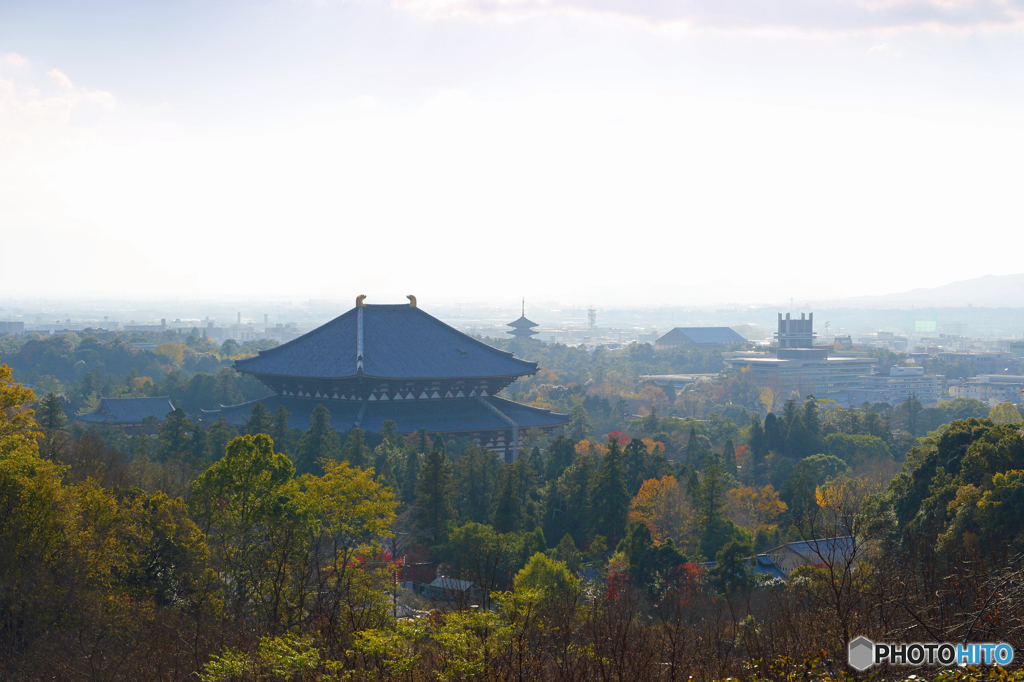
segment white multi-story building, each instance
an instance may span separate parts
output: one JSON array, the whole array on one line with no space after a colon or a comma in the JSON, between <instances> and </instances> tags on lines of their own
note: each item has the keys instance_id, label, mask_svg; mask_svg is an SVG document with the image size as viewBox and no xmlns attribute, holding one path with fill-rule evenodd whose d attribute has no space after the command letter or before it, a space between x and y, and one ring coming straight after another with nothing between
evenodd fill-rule
<instances>
[{"instance_id":1,"label":"white multi-story building","mask_svg":"<svg viewBox=\"0 0 1024 682\"><path fill-rule=\"evenodd\" d=\"M949 395L954 398L967 398L979 400L993 406L1007 402L1018 404L1022 403L1022 391L1024 391L1024 376L1016 375L979 375L968 379L960 383L949 387Z\"/></svg>"},{"instance_id":2,"label":"white multi-story building","mask_svg":"<svg viewBox=\"0 0 1024 682\"><path fill-rule=\"evenodd\" d=\"M939 375L924 375L924 367L908 367L896 366L891 368L888 375L871 375L860 377L863 386L850 389L850 404L858 405L864 402L898 404L913 396L925 406L937 405L942 388L943 377Z\"/></svg>"}]
</instances>

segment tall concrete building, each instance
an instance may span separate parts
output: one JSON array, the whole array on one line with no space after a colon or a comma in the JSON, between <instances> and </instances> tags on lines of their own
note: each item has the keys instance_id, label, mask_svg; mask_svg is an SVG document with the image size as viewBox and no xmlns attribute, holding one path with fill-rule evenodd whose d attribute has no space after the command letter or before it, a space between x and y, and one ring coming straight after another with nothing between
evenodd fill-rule
<instances>
[{"instance_id":1,"label":"tall concrete building","mask_svg":"<svg viewBox=\"0 0 1024 682\"><path fill-rule=\"evenodd\" d=\"M775 353L724 353L723 358L733 370L745 370L785 394L795 394L801 398L811 395L834 400L842 405L851 405L851 392L863 385L862 376L870 374L877 361L860 354L851 353L837 354L831 346L814 347L813 313L798 319L780 313L778 318L777 347Z\"/></svg>"}]
</instances>

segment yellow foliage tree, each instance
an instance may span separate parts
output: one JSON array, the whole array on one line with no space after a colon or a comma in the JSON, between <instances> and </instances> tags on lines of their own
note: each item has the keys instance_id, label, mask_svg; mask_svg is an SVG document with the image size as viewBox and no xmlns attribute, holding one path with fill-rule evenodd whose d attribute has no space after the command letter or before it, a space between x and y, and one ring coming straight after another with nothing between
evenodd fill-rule
<instances>
[{"instance_id":1,"label":"yellow foliage tree","mask_svg":"<svg viewBox=\"0 0 1024 682\"><path fill-rule=\"evenodd\" d=\"M607 447L597 442L586 439L577 442L575 446L576 455L583 455L588 454L597 457L603 457L608 451Z\"/></svg>"},{"instance_id":2,"label":"yellow foliage tree","mask_svg":"<svg viewBox=\"0 0 1024 682\"><path fill-rule=\"evenodd\" d=\"M164 358L168 363L178 368L182 365L184 353L186 346L182 344L176 344L172 342L169 342L157 345L154 349L155 354Z\"/></svg>"},{"instance_id":3,"label":"yellow foliage tree","mask_svg":"<svg viewBox=\"0 0 1024 682\"><path fill-rule=\"evenodd\" d=\"M645 481L631 503L629 521L635 523L642 523L648 527L655 542L660 543L671 537L678 545L684 536L688 536L694 522L693 508L686 496L685 491L674 476L668 475L660 479L650 479Z\"/></svg>"},{"instance_id":4,"label":"yellow foliage tree","mask_svg":"<svg viewBox=\"0 0 1024 682\"><path fill-rule=\"evenodd\" d=\"M133 388L137 391L142 391L149 386L152 386L154 382L152 378L147 376L140 377L136 377L132 379L132 384Z\"/></svg>"},{"instance_id":5,"label":"yellow foliage tree","mask_svg":"<svg viewBox=\"0 0 1024 682\"><path fill-rule=\"evenodd\" d=\"M736 524L755 533L758 529L771 527L788 508L786 503L782 501L772 485L768 484L762 488L758 488L749 486L733 489L727 492L726 499L730 512L730 517Z\"/></svg>"},{"instance_id":6,"label":"yellow foliage tree","mask_svg":"<svg viewBox=\"0 0 1024 682\"><path fill-rule=\"evenodd\" d=\"M34 411L25 406L36 399L32 390L26 388L13 380L12 371L5 363L0 368L0 439L10 435L20 434L32 437L39 437L33 417Z\"/></svg>"}]
</instances>

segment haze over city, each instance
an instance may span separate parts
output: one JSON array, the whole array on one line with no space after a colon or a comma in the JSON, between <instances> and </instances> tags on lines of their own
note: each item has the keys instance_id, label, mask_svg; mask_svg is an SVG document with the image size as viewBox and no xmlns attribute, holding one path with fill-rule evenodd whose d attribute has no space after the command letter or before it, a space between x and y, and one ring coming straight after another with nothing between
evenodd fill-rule
<instances>
[{"instance_id":1,"label":"haze over city","mask_svg":"<svg viewBox=\"0 0 1024 682\"><path fill-rule=\"evenodd\" d=\"M257 3L4 2L0 14L0 227L5 254L0 287L7 295L217 296L402 297L411 290L433 301L484 300L497 296L616 304L758 303L885 294L1021 269L1014 244L1021 225L1016 195L1022 179L1022 23L1015 5L995 2L777 3L644 2L288 1Z\"/></svg>"}]
</instances>

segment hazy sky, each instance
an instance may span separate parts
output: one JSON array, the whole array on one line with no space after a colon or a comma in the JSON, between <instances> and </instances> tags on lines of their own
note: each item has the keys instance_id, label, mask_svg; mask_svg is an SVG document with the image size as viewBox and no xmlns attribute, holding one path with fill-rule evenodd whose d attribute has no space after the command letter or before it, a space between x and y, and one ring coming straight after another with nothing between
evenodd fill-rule
<instances>
[{"instance_id":1,"label":"hazy sky","mask_svg":"<svg viewBox=\"0 0 1024 682\"><path fill-rule=\"evenodd\" d=\"M0 4L0 293L8 295L301 295L399 302L406 292L437 301L533 298L586 304L748 302L891 292L983 275L1021 272L1024 115L1024 0L411 0L72 2L3 0Z\"/></svg>"}]
</instances>

